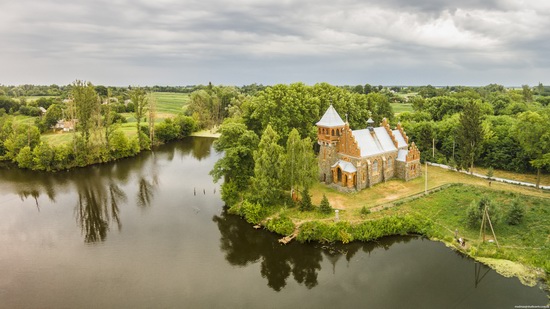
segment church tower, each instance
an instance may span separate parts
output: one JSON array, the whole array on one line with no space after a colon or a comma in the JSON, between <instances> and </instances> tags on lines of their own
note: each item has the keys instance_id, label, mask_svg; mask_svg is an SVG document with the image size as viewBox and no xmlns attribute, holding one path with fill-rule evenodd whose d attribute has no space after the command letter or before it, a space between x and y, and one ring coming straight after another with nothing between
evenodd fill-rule
<instances>
[{"instance_id":1,"label":"church tower","mask_svg":"<svg viewBox=\"0 0 550 309\"><path fill-rule=\"evenodd\" d=\"M344 122L331 104L330 106L317 124L318 130L318 144L320 145L320 149L318 161L319 165L319 176L321 182L331 183L333 182L331 168L334 163L338 160L337 156L339 140L345 126Z\"/></svg>"}]
</instances>

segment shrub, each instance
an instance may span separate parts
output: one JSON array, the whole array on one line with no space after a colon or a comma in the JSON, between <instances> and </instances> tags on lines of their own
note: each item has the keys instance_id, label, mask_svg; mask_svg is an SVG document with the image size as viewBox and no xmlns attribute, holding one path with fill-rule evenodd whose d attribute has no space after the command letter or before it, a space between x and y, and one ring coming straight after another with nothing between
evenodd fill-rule
<instances>
[{"instance_id":1,"label":"shrub","mask_svg":"<svg viewBox=\"0 0 550 309\"><path fill-rule=\"evenodd\" d=\"M323 197L319 206L319 210L321 213L328 214L332 212L332 208L326 196L323 193Z\"/></svg>"},{"instance_id":2,"label":"shrub","mask_svg":"<svg viewBox=\"0 0 550 309\"><path fill-rule=\"evenodd\" d=\"M363 215L367 215L371 213L371 210L365 206L363 206L360 211L360 214Z\"/></svg>"},{"instance_id":3,"label":"shrub","mask_svg":"<svg viewBox=\"0 0 550 309\"><path fill-rule=\"evenodd\" d=\"M479 227L482 221L483 215L484 207L488 207L490 219L493 226L497 225L500 221L500 210L497 206L492 204L490 199L486 196L483 196L477 204L474 200L468 208L466 217L468 225L473 228Z\"/></svg>"},{"instance_id":4,"label":"shrub","mask_svg":"<svg viewBox=\"0 0 550 309\"><path fill-rule=\"evenodd\" d=\"M260 205L256 203L252 203L246 200L245 200L241 208L241 214L243 215L247 222L254 224L256 224L260 222L266 216L266 212L264 208Z\"/></svg>"},{"instance_id":5,"label":"shrub","mask_svg":"<svg viewBox=\"0 0 550 309\"><path fill-rule=\"evenodd\" d=\"M521 223L525 214L525 208L521 206L519 202L516 200L514 200L510 209L508 213L507 214L506 220L509 225L517 225Z\"/></svg>"},{"instance_id":6,"label":"shrub","mask_svg":"<svg viewBox=\"0 0 550 309\"><path fill-rule=\"evenodd\" d=\"M291 219L285 215L282 215L278 217L277 218L268 220L266 225L267 229L278 234L283 235L289 235L294 232L295 226Z\"/></svg>"}]
</instances>

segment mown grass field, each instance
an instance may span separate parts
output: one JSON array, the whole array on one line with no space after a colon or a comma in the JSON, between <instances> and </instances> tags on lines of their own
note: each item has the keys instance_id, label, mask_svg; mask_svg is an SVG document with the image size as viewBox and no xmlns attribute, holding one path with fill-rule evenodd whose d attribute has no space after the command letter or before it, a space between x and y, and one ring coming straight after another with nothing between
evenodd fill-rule
<instances>
[{"instance_id":1,"label":"mown grass field","mask_svg":"<svg viewBox=\"0 0 550 309\"><path fill-rule=\"evenodd\" d=\"M189 94L185 93L175 93L159 92L155 92L151 94L153 95L157 102L157 115L165 115L163 114L171 115L176 115L184 111L185 106L188 104L190 99Z\"/></svg>"},{"instance_id":2,"label":"mown grass field","mask_svg":"<svg viewBox=\"0 0 550 309\"><path fill-rule=\"evenodd\" d=\"M391 106L395 114L397 115L404 112L411 112L413 111L412 106L412 104L408 103L390 103Z\"/></svg>"}]
</instances>

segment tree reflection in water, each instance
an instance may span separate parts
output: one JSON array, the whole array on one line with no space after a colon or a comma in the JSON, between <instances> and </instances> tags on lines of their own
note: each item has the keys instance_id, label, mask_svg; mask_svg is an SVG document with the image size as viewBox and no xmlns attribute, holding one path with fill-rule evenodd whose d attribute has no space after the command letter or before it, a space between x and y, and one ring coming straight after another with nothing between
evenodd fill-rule
<instances>
[{"instance_id":1,"label":"tree reflection in water","mask_svg":"<svg viewBox=\"0 0 550 309\"><path fill-rule=\"evenodd\" d=\"M221 235L220 242L220 247L225 253L226 260L232 265L243 266L260 261L261 265L260 275L267 280L267 285L275 291L280 291L286 286L287 280L291 273L295 281L310 289L318 285L318 273L321 269L321 263L325 257L332 265L333 272L338 261L343 257L349 263L354 255L361 249L368 254L378 247L387 250L393 243L405 243L410 241L412 237L388 237L376 242L362 243L357 242L345 245L340 244L326 245L301 244L294 242L287 245L280 245L277 240L278 236L269 232L255 230L239 216L228 214L225 209L220 215L213 217L213 221L217 223Z\"/></svg>"},{"instance_id":2,"label":"tree reflection in water","mask_svg":"<svg viewBox=\"0 0 550 309\"><path fill-rule=\"evenodd\" d=\"M99 183L91 183L78 189L78 199L76 213L77 221L84 236L85 242L90 243L105 240L109 226L111 220L115 222L120 231L121 225L119 215L119 207L120 203L125 203L127 199L126 195L116 183L112 182L105 186Z\"/></svg>"}]
</instances>

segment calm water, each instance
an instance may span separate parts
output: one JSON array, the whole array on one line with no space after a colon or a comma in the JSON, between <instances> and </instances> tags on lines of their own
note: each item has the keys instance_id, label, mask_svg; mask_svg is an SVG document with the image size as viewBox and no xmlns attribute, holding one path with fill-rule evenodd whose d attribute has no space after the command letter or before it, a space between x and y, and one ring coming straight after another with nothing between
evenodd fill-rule
<instances>
[{"instance_id":1,"label":"calm water","mask_svg":"<svg viewBox=\"0 0 550 309\"><path fill-rule=\"evenodd\" d=\"M302 308L512 308L516 305L545 305L548 301L547 294L538 287L531 288L521 285L518 279L502 277L486 267L448 249L443 244L418 238L388 238L375 243L332 246L290 244L286 246L278 245L276 235L254 229L239 218L227 214L220 199L219 186L213 183L208 173L220 155L212 149L212 138L190 138L184 141L164 146L154 152L111 164L52 174L43 174L4 168L0 170L0 308L168 308L287 308L292 306Z\"/></svg>"}]
</instances>

